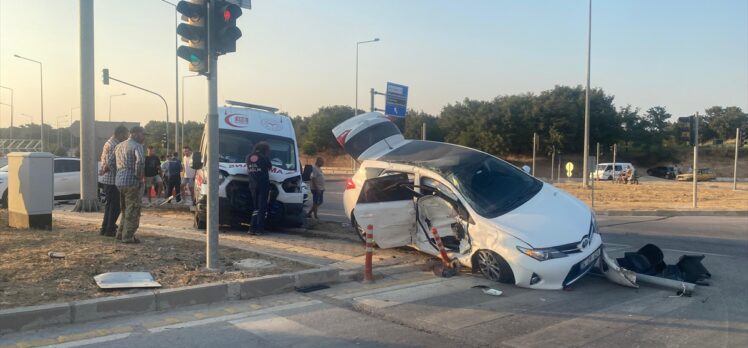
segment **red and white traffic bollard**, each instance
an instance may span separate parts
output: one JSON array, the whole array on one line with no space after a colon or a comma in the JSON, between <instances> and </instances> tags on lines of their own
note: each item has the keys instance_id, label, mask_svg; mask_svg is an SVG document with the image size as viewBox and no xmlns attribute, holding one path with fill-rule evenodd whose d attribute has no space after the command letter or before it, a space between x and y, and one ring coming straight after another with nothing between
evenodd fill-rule
<instances>
[{"instance_id":1,"label":"red and white traffic bollard","mask_svg":"<svg viewBox=\"0 0 748 348\"><path fill-rule=\"evenodd\" d=\"M366 240L365 246L366 246L365 260L365 264L363 282L369 283L374 281L373 273L372 268L372 263L374 243L373 238L373 225L367 225Z\"/></svg>"},{"instance_id":2,"label":"red and white traffic bollard","mask_svg":"<svg viewBox=\"0 0 748 348\"><path fill-rule=\"evenodd\" d=\"M443 265L448 268L452 268L452 265L449 259L440 237L436 228L432 227L431 231L434 238L442 259Z\"/></svg>"}]
</instances>

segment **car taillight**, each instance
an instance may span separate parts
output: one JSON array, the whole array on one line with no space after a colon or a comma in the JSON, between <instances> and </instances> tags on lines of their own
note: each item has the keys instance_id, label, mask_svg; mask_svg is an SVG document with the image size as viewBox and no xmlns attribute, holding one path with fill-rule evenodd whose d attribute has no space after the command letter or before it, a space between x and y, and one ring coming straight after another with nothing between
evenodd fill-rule
<instances>
[{"instance_id":1,"label":"car taillight","mask_svg":"<svg viewBox=\"0 0 748 348\"><path fill-rule=\"evenodd\" d=\"M351 130L347 130L343 132L337 137L337 141L341 147L344 147L345 142L347 137Z\"/></svg>"},{"instance_id":2,"label":"car taillight","mask_svg":"<svg viewBox=\"0 0 748 348\"><path fill-rule=\"evenodd\" d=\"M346 190L353 189L357 188L356 187L355 182L351 179L350 178L346 180Z\"/></svg>"}]
</instances>

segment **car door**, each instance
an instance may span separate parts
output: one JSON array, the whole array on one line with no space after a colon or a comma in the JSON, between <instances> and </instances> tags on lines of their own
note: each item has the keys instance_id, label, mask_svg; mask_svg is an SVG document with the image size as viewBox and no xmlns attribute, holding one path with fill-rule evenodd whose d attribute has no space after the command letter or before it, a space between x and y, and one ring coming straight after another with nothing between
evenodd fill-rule
<instances>
[{"instance_id":1,"label":"car door","mask_svg":"<svg viewBox=\"0 0 748 348\"><path fill-rule=\"evenodd\" d=\"M415 193L412 188L413 179L407 173L394 173L366 180L362 188L360 196L353 213L358 224L365 227L372 224L374 240L380 248L389 248L412 245L415 226L416 215L414 199Z\"/></svg>"},{"instance_id":2,"label":"car door","mask_svg":"<svg viewBox=\"0 0 748 348\"><path fill-rule=\"evenodd\" d=\"M469 213L453 190L445 184L434 178L427 175L421 175L419 188L423 196L417 199L416 203L417 209L417 235L415 239L417 245L423 250L430 250L437 251L436 244L431 232L432 227L437 228L444 245L448 250L462 254L470 250L471 238L469 233L470 219ZM440 216L434 216L435 212Z\"/></svg>"},{"instance_id":3,"label":"car door","mask_svg":"<svg viewBox=\"0 0 748 348\"><path fill-rule=\"evenodd\" d=\"M77 193L78 189L75 189L76 184L78 184L79 176L79 162L71 159L56 159L54 162L54 196L56 197L73 195Z\"/></svg>"}]
</instances>

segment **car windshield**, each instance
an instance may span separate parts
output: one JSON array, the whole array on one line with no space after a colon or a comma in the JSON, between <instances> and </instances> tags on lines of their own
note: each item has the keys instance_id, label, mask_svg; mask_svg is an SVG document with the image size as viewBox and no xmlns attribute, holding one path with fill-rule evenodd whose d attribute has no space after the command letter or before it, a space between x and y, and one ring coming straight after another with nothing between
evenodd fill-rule
<instances>
[{"instance_id":1,"label":"car windshield","mask_svg":"<svg viewBox=\"0 0 748 348\"><path fill-rule=\"evenodd\" d=\"M285 170L297 170L296 147L293 139L259 133L220 129L219 133L219 161L225 163L245 163L247 155L251 153L254 146L257 142L266 141L270 146L270 153L269 157L273 166Z\"/></svg>"},{"instance_id":2,"label":"car windshield","mask_svg":"<svg viewBox=\"0 0 748 348\"><path fill-rule=\"evenodd\" d=\"M525 203L538 193L542 187L542 182L528 175L512 165L489 155L481 153L458 166L450 168L448 173L445 173L447 178L460 192L469 205L480 215L489 218L494 218L508 212Z\"/></svg>"}]
</instances>

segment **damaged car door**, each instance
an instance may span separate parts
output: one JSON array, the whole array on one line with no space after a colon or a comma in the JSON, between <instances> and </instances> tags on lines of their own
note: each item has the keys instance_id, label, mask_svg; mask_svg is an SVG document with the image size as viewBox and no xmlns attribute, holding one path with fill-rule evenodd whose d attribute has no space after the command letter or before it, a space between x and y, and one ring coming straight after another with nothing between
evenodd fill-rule
<instances>
[{"instance_id":1,"label":"damaged car door","mask_svg":"<svg viewBox=\"0 0 748 348\"><path fill-rule=\"evenodd\" d=\"M469 223L469 217L467 211L452 190L442 183L432 178L422 176L420 180L421 184L419 188L424 197L418 198L417 203L418 224L417 228L419 232L415 240L416 244L420 249L434 253L439 252L431 232L431 228L436 228L447 251L462 254L469 253L471 245L468 231Z\"/></svg>"},{"instance_id":2,"label":"damaged car door","mask_svg":"<svg viewBox=\"0 0 748 348\"><path fill-rule=\"evenodd\" d=\"M398 173L369 179L365 182L353 213L358 224L363 227L373 225L373 239L380 248L390 248L411 245L415 226L416 214L414 200L415 192L407 187L413 184L407 173Z\"/></svg>"}]
</instances>

